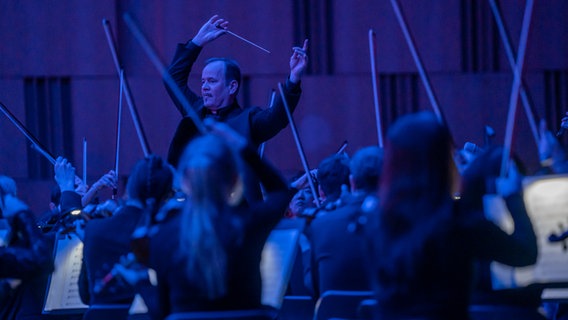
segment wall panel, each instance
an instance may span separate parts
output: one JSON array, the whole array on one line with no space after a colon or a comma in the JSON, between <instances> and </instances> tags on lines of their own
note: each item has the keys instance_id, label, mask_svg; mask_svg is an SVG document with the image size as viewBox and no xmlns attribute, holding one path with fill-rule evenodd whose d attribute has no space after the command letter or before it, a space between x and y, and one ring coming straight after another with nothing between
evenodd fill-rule
<instances>
[{"instance_id":1,"label":"wall panel","mask_svg":"<svg viewBox=\"0 0 568 320\"><path fill-rule=\"evenodd\" d=\"M0 57L0 68L3 76L10 75L34 75L105 74L113 71L108 61L107 46L101 21L103 17L113 16L114 12L114 2L110 0L100 1L2 1L0 7L0 43L7 44L2 46L2 53Z\"/></svg>"},{"instance_id":2,"label":"wall panel","mask_svg":"<svg viewBox=\"0 0 568 320\"><path fill-rule=\"evenodd\" d=\"M153 1L149 0L0 1L0 100L6 104L25 122L25 108L24 79L64 77L70 82L72 123L62 124L72 127L72 157L78 170L82 172L81 149L83 136L89 140L89 180L95 179L113 167L118 93L118 80L102 26L102 18L109 19L116 37L118 49L152 151L164 157L180 117L166 93L159 74L124 23L122 13L130 12L166 64L172 59L177 42L186 42L211 15L218 13L231 21L229 29L273 51L267 54L233 37L226 35L207 46L196 63L190 83L197 91L204 59L214 56L230 56L240 62L245 79L239 101L244 105L268 105L271 90L288 75L291 47L310 37L310 66L302 85L304 93L295 117L310 164L314 167L326 156L335 151L344 140L349 140L348 153L376 141L367 31L372 27L377 33L377 57L383 124L385 128L401 114L431 108L389 0L342 1L308 0L267 1L191 0ZM497 131L496 141L501 141L511 87L512 75L486 1L424 0L399 0L440 103L448 119L458 145L468 141L482 143L482 127L488 123ZM568 43L562 40L568 30L568 2L561 0L536 2L526 54L525 77L538 116L546 119L555 132L568 106L566 85L568 68ZM27 141L4 117L0 117L4 138L0 138L0 148L9 152L0 153L0 167L24 185L27 191L45 195L45 181L30 178L27 166L30 155ZM290 130L286 129L266 145L266 155L288 174L302 169ZM120 172L125 175L142 153L129 113L124 104ZM523 111L519 109L515 147L532 170L537 168L536 149ZM500 0L500 7L516 52L525 0ZM52 143L58 147L65 138L59 137ZM51 136L58 136L58 132L47 132Z\"/></svg>"}]
</instances>

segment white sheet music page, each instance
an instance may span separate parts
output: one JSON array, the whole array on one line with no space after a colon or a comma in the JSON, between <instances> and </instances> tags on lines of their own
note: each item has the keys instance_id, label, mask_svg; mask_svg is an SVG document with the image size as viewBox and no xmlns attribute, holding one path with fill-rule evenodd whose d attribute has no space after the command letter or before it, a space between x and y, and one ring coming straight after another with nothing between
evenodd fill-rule
<instances>
[{"instance_id":1,"label":"white sheet music page","mask_svg":"<svg viewBox=\"0 0 568 320\"><path fill-rule=\"evenodd\" d=\"M536 234L539 253L537 263L533 266L521 268L512 268L495 262L491 264L493 285L494 289L500 289L526 286L533 283L545 283L568 282L568 252L566 248L568 241L552 242L548 239L552 235L560 235L568 229L568 175L550 175L527 177L523 180L524 189L524 199L527 211ZM493 221L505 231L511 233L514 227L509 213L503 200L497 197L488 197L484 199L487 218Z\"/></svg>"},{"instance_id":2,"label":"white sheet music page","mask_svg":"<svg viewBox=\"0 0 568 320\"><path fill-rule=\"evenodd\" d=\"M299 230L295 229L274 229L271 233L265 244L263 249L260 268L262 280L262 304L271 306L276 308L280 308L287 287L293 264L299 234Z\"/></svg>"},{"instance_id":3,"label":"white sheet music page","mask_svg":"<svg viewBox=\"0 0 568 320\"><path fill-rule=\"evenodd\" d=\"M47 296L44 307L44 313L78 309L85 309L89 307L82 303L79 293L78 282L82 262L83 244L79 238L75 235L70 234L63 237L57 237L55 248L55 258L54 262L55 268L50 278Z\"/></svg>"},{"instance_id":4,"label":"white sheet music page","mask_svg":"<svg viewBox=\"0 0 568 320\"><path fill-rule=\"evenodd\" d=\"M527 177L524 182L524 196L526 207L532 222L537 236L539 255L537 263L532 271L532 275L525 275L521 269L517 275L519 282L524 285L535 282L543 283L558 282L568 282L568 252L566 247L567 241L555 242L551 242L548 238L552 235L560 235L568 229L568 175L551 175L553 176Z\"/></svg>"}]
</instances>

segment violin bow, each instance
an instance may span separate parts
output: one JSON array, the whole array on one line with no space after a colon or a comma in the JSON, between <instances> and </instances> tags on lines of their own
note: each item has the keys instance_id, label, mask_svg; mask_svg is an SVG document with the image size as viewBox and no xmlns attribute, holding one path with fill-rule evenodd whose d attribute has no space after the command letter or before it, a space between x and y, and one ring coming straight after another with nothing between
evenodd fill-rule
<instances>
[{"instance_id":1,"label":"violin bow","mask_svg":"<svg viewBox=\"0 0 568 320\"><path fill-rule=\"evenodd\" d=\"M118 105L117 124L116 135L115 158L115 164L114 168L116 177L118 177L119 169L120 142L121 132L121 126L123 97L124 83L124 70L122 69L120 70L119 93L119 101ZM113 188L112 199L115 199L117 192L117 187Z\"/></svg>"},{"instance_id":2,"label":"violin bow","mask_svg":"<svg viewBox=\"0 0 568 320\"><path fill-rule=\"evenodd\" d=\"M86 186L87 184L87 142L86 137L83 137L83 182Z\"/></svg>"},{"instance_id":3,"label":"violin bow","mask_svg":"<svg viewBox=\"0 0 568 320\"><path fill-rule=\"evenodd\" d=\"M515 62L514 54L509 36L497 4L495 0L489 0L489 3L498 28L501 39L504 46L506 55L510 66L514 73L516 65ZM538 129L535 109L531 101L527 86L524 82L521 76L520 93L521 101L523 105L535 142L538 148L540 138Z\"/></svg>"},{"instance_id":4,"label":"violin bow","mask_svg":"<svg viewBox=\"0 0 568 320\"><path fill-rule=\"evenodd\" d=\"M407 25L407 23L401 8L397 0L391 0L391 4L397 19L401 28L406 41L409 47L412 57L415 63L424 86L429 100L434 111L440 123L446 123L443 114L440 109L439 105L438 100L433 90L428 76L423 66L422 60L417 50L412 36Z\"/></svg>"},{"instance_id":5,"label":"violin bow","mask_svg":"<svg viewBox=\"0 0 568 320\"><path fill-rule=\"evenodd\" d=\"M340 147L336 153L336 155L338 155L344 152L344 151L347 147L348 146L348 142L349 141L345 140Z\"/></svg>"},{"instance_id":6,"label":"violin bow","mask_svg":"<svg viewBox=\"0 0 568 320\"><path fill-rule=\"evenodd\" d=\"M298 134L294 120L289 108L284 92L282 84L278 82L278 86L286 114L288 118L290 126L303 166L306 173L309 184L316 203L317 207L321 206L318 195L315 188L315 184L311 175L309 166Z\"/></svg>"},{"instance_id":7,"label":"violin bow","mask_svg":"<svg viewBox=\"0 0 568 320\"><path fill-rule=\"evenodd\" d=\"M375 32L371 28L368 33L369 41L370 59L372 82L374 98L375 116L378 137L378 141L379 147L383 148L383 142L382 127L381 122L379 101L378 84L378 78L375 59L376 39Z\"/></svg>"},{"instance_id":8,"label":"violin bow","mask_svg":"<svg viewBox=\"0 0 568 320\"><path fill-rule=\"evenodd\" d=\"M508 172L512 141L513 134L514 130L516 113L523 69L525 54L533 7L534 0L526 0L525 10L523 18L519 43L519 47L517 53L516 64L514 70L514 77L509 102L509 106L505 139L504 144L503 156L501 166L500 177L505 178Z\"/></svg>"},{"instance_id":9,"label":"violin bow","mask_svg":"<svg viewBox=\"0 0 568 320\"><path fill-rule=\"evenodd\" d=\"M272 89L271 94L269 106L268 108L272 108L272 105L273 107L275 101L276 93L274 89ZM264 153L266 142L264 142L260 145L259 150L259 154L260 158L262 158Z\"/></svg>"},{"instance_id":10,"label":"violin bow","mask_svg":"<svg viewBox=\"0 0 568 320\"><path fill-rule=\"evenodd\" d=\"M140 121L138 112L136 107L134 101L128 82L126 79L125 75L122 75L123 79L123 84L121 88L124 90L126 101L128 105L140 143L143 152L145 157L146 157L151 153L149 145L144 131ZM119 75L125 72L119 60L116 48L115 43L109 20L103 18L102 22L105 33L115 66L116 70Z\"/></svg>"},{"instance_id":11,"label":"violin bow","mask_svg":"<svg viewBox=\"0 0 568 320\"><path fill-rule=\"evenodd\" d=\"M10 111L4 103L0 102L0 109L6 116L16 127L31 143L31 147L38 152L43 156L53 165L55 164L55 158L37 139Z\"/></svg>"}]
</instances>

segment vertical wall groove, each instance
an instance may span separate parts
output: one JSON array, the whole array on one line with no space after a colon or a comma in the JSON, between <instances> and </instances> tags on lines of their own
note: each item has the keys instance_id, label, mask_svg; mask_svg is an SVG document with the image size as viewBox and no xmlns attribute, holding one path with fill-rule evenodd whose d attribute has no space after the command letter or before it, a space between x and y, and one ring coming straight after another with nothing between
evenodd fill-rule
<instances>
[{"instance_id":1,"label":"vertical wall groove","mask_svg":"<svg viewBox=\"0 0 568 320\"><path fill-rule=\"evenodd\" d=\"M545 95L544 99L545 103L545 115L547 123L550 129L554 131L560 128L561 119L565 117L568 107L568 70L547 70L544 74ZM566 141L566 133L562 138L562 140Z\"/></svg>"},{"instance_id":2,"label":"vertical wall groove","mask_svg":"<svg viewBox=\"0 0 568 320\"><path fill-rule=\"evenodd\" d=\"M408 73L404 74L381 74L379 77L380 103L381 107L381 119L383 124L387 129L399 116L409 113L415 112L420 110L419 105L418 81L420 77L415 73Z\"/></svg>"},{"instance_id":3,"label":"vertical wall groove","mask_svg":"<svg viewBox=\"0 0 568 320\"><path fill-rule=\"evenodd\" d=\"M462 72L494 72L499 70L499 41L498 32L488 3L484 0L462 0L460 5L461 23L461 60Z\"/></svg>"},{"instance_id":4,"label":"vertical wall groove","mask_svg":"<svg viewBox=\"0 0 568 320\"><path fill-rule=\"evenodd\" d=\"M330 75L334 73L334 49L333 23L334 16L333 9L333 5L326 0L296 0L293 2L294 42L300 46L307 37L310 41L309 45L308 56L310 60L307 69L307 74L316 75Z\"/></svg>"},{"instance_id":5,"label":"vertical wall groove","mask_svg":"<svg viewBox=\"0 0 568 320\"><path fill-rule=\"evenodd\" d=\"M61 155L65 157L72 163L74 162L73 149L73 136L70 79L67 77L29 77L24 79L25 111L26 118L25 122L28 129L47 150L54 156ZM51 179L53 175L52 165L42 156L30 146L28 149L28 174L31 179Z\"/></svg>"}]
</instances>

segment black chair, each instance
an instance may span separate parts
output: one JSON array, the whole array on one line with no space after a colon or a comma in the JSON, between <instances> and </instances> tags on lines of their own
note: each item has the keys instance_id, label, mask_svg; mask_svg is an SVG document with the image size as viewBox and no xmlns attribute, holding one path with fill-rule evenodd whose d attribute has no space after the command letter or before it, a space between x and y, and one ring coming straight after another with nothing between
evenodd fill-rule
<instances>
[{"instance_id":1,"label":"black chair","mask_svg":"<svg viewBox=\"0 0 568 320\"><path fill-rule=\"evenodd\" d=\"M375 308L376 310L377 305L377 301L374 299L365 299L363 300L362 300L358 307L357 314L359 319L366 320L370 320L374 318Z\"/></svg>"},{"instance_id":2,"label":"black chair","mask_svg":"<svg viewBox=\"0 0 568 320\"><path fill-rule=\"evenodd\" d=\"M536 308L505 305L488 304L486 305L470 305L469 310L470 320L499 320L504 319L527 320L546 320L546 317L540 314Z\"/></svg>"},{"instance_id":3,"label":"black chair","mask_svg":"<svg viewBox=\"0 0 568 320\"><path fill-rule=\"evenodd\" d=\"M130 305L128 304L96 304L90 306L84 314L82 319L85 320L116 319L116 320L127 319L129 311Z\"/></svg>"},{"instance_id":4,"label":"black chair","mask_svg":"<svg viewBox=\"0 0 568 320\"><path fill-rule=\"evenodd\" d=\"M372 298L372 291L341 291L331 290L323 293L316 303L313 320L326 320L332 318L355 319L359 317L359 307L362 301L368 299Z\"/></svg>"},{"instance_id":5,"label":"black chair","mask_svg":"<svg viewBox=\"0 0 568 320\"><path fill-rule=\"evenodd\" d=\"M314 313L315 303L311 296L285 296L281 307L278 314L278 320L299 320L304 319L308 320L313 318Z\"/></svg>"},{"instance_id":6,"label":"black chair","mask_svg":"<svg viewBox=\"0 0 568 320\"><path fill-rule=\"evenodd\" d=\"M262 309L258 310L240 310L218 311L189 312L187 312L170 314L165 320L220 320L224 319L231 320L274 320L278 317L275 310L267 310Z\"/></svg>"}]
</instances>

